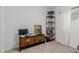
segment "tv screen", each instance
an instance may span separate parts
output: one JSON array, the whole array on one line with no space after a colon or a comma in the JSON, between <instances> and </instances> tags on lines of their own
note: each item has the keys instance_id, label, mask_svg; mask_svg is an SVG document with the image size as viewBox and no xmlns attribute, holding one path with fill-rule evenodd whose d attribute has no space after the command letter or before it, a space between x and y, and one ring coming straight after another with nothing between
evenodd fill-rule
<instances>
[{"instance_id":1,"label":"tv screen","mask_svg":"<svg viewBox=\"0 0 79 59\"><path fill-rule=\"evenodd\" d=\"M19 29L19 35L23 35L28 34L28 29Z\"/></svg>"}]
</instances>

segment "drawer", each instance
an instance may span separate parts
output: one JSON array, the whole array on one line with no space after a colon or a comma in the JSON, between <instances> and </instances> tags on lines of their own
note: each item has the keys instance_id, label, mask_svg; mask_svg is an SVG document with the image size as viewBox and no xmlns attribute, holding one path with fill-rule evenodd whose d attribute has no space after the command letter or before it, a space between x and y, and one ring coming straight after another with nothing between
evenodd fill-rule
<instances>
[{"instance_id":1,"label":"drawer","mask_svg":"<svg viewBox=\"0 0 79 59\"><path fill-rule=\"evenodd\" d=\"M35 37L34 41L36 42L34 43L39 43L39 37Z\"/></svg>"},{"instance_id":2,"label":"drawer","mask_svg":"<svg viewBox=\"0 0 79 59\"><path fill-rule=\"evenodd\" d=\"M29 38L25 41L27 42L29 46L33 44L34 44L34 39L33 38Z\"/></svg>"},{"instance_id":3,"label":"drawer","mask_svg":"<svg viewBox=\"0 0 79 59\"><path fill-rule=\"evenodd\" d=\"M26 45L26 39L20 39L20 47L25 47Z\"/></svg>"}]
</instances>

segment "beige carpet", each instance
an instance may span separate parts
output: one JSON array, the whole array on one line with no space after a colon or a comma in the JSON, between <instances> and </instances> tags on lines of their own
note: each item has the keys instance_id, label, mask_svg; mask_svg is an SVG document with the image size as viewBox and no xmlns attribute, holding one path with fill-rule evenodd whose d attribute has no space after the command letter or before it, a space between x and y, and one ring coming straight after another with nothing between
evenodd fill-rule
<instances>
[{"instance_id":1,"label":"beige carpet","mask_svg":"<svg viewBox=\"0 0 79 59\"><path fill-rule=\"evenodd\" d=\"M51 42L44 43L34 46L27 48L22 50L21 53L75 53L76 52L75 49L67 46L65 46L55 41L51 41ZM7 51L7 53L19 53L19 51L17 50L11 50Z\"/></svg>"}]
</instances>

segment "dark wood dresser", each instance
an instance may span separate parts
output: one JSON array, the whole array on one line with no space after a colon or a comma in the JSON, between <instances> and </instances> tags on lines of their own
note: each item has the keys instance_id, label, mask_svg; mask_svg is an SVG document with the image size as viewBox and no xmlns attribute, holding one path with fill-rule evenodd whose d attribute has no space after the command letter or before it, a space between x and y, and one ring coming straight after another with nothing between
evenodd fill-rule
<instances>
[{"instance_id":1,"label":"dark wood dresser","mask_svg":"<svg viewBox=\"0 0 79 59\"><path fill-rule=\"evenodd\" d=\"M40 35L36 35L28 37L22 37L24 38L20 37L19 44L20 52L21 50L21 49L35 45L39 43L45 42L45 35L43 34Z\"/></svg>"}]
</instances>

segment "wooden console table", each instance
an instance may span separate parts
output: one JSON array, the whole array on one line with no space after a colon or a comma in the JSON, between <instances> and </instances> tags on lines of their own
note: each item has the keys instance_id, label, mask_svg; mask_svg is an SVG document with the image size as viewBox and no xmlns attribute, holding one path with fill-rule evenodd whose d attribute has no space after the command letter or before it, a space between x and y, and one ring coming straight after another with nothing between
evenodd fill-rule
<instances>
[{"instance_id":1,"label":"wooden console table","mask_svg":"<svg viewBox=\"0 0 79 59\"><path fill-rule=\"evenodd\" d=\"M28 37L21 38L20 36L19 44L19 48L21 52L21 49L35 45L39 43L45 42L45 35L43 34L39 35L37 35L31 36L27 38Z\"/></svg>"}]
</instances>

